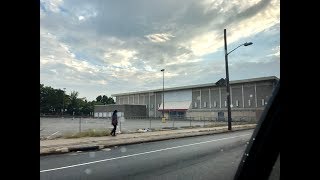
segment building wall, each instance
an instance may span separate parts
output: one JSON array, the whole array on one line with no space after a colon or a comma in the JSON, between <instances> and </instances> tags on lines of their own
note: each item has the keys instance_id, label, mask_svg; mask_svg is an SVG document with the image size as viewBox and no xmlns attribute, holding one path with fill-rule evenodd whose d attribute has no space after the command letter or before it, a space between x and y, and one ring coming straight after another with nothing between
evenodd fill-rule
<instances>
[{"instance_id":1,"label":"building wall","mask_svg":"<svg viewBox=\"0 0 320 180\"><path fill-rule=\"evenodd\" d=\"M220 89L221 93L221 108L227 108L226 104L227 104L226 87L225 89L225 87L221 87Z\"/></svg>"},{"instance_id":2,"label":"building wall","mask_svg":"<svg viewBox=\"0 0 320 180\"><path fill-rule=\"evenodd\" d=\"M134 94L133 97L134 95L134 104L138 104L138 94Z\"/></svg>"},{"instance_id":3,"label":"building wall","mask_svg":"<svg viewBox=\"0 0 320 180\"><path fill-rule=\"evenodd\" d=\"M193 89L192 92L192 106L191 104L192 109L200 109L200 98L201 100L200 95L200 89Z\"/></svg>"},{"instance_id":4,"label":"building wall","mask_svg":"<svg viewBox=\"0 0 320 180\"><path fill-rule=\"evenodd\" d=\"M192 97L192 93L191 89L187 89L185 90L181 90L171 91L165 92L164 98L164 102L181 101L191 101Z\"/></svg>"},{"instance_id":5,"label":"building wall","mask_svg":"<svg viewBox=\"0 0 320 180\"><path fill-rule=\"evenodd\" d=\"M142 105L124 105L125 109L124 111L124 115L125 119L127 117L145 117L147 116L146 111L146 107Z\"/></svg>"},{"instance_id":6,"label":"building wall","mask_svg":"<svg viewBox=\"0 0 320 180\"><path fill-rule=\"evenodd\" d=\"M149 117L149 110L150 106L149 101L150 97L149 99L149 93L147 94L145 94L145 99L146 109L146 113Z\"/></svg>"},{"instance_id":7,"label":"building wall","mask_svg":"<svg viewBox=\"0 0 320 180\"><path fill-rule=\"evenodd\" d=\"M264 83L256 83L257 95L257 99L258 107L265 107L268 102L271 95L272 95L273 85L271 82L266 82ZM262 104L262 101L263 99L265 104Z\"/></svg>"},{"instance_id":8,"label":"building wall","mask_svg":"<svg viewBox=\"0 0 320 180\"><path fill-rule=\"evenodd\" d=\"M130 95L129 98L129 104L134 104L134 95Z\"/></svg>"},{"instance_id":9,"label":"building wall","mask_svg":"<svg viewBox=\"0 0 320 180\"><path fill-rule=\"evenodd\" d=\"M129 104L129 100L128 97L130 96L120 96L120 101L119 99L120 104Z\"/></svg>"},{"instance_id":10,"label":"building wall","mask_svg":"<svg viewBox=\"0 0 320 180\"><path fill-rule=\"evenodd\" d=\"M243 85L244 91L244 98L245 106L243 107L248 108L252 108L256 107L255 102L255 88L254 84L250 83L251 84L247 83ZM250 99L250 104L249 102Z\"/></svg>"},{"instance_id":11,"label":"building wall","mask_svg":"<svg viewBox=\"0 0 320 180\"><path fill-rule=\"evenodd\" d=\"M94 117L100 117L104 118L111 117L112 114L114 110L117 110L118 112L118 116L123 116L124 110L125 112L124 105L117 105L111 104L113 105L96 105L94 108Z\"/></svg>"},{"instance_id":12,"label":"building wall","mask_svg":"<svg viewBox=\"0 0 320 180\"><path fill-rule=\"evenodd\" d=\"M220 97L219 88L212 88L210 89L211 101L211 109L215 109L215 110L220 108Z\"/></svg>"},{"instance_id":13,"label":"building wall","mask_svg":"<svg viewBox=\"0 0 320 180\"><path fill-rule=\"evenodd\" d=\"M157 92L156 95L156 107L157 105L156 117L161 117L162 115L163 114L159 111L158 110L158 109L162 102L162 92Z\"/></svg>"},{"instance_id":14,"label":"building wall","mask_svg":"<svg viewBox=\"0 0 320 180\"><path fill-rule=\"evenodd\" d=\"M111 113L115 110L116 110L120 113L123 113L124 117L135 117L140 116L138 117L143 117L147 116L146 111L146 107L143 105L119 105L113 104L113 105L95 106L95 108L94 112L97 113L103 114L103 117L110 117L110 113ZM106 116L104 115L109 114Z\"/></svg>"},{"instance_id":15,"label":"building wall","mask_svg":"<svg viewBox=\"0 0 320 180\"><path fill-rule=\"evenodd\" d=\"M223 112L224 114L225 119L227 119L228 118L227 109L223 109L223 110L216 111L212 110L188 110L186 113L186 117L191 118L189 117L193 117L195 121L196 120L216 120L218 117L218 112ZM248 118L252 119L259 118L261 114L262 110L254 110L256 109L249 110L243 109L245 110L233 110L231 115L233 120L238 120L241 118Z\"/></svg>"},{"instance_id":16,"label":"building wall","mask_svg":"<svg viewBox=\"0 0 320 180\"><path fill-rule=\"evenodd\" d=\"M227 111L226 100L227 102L226 88L225 86L221 87L214 86L208 87L167 91L164 96L165 101L181 101L192 100L191 105L186 115L187 116L208 116L211 112ZM274 80L266 80L268 81L247 82L230 85L231 90L230 94L232 107L232 116L252 116L252 113L250 109L264 108L268 102L273 90L275 82ZM163 113L157 110L162 103L162 91L156 92L143 93L119 96L115 97L118 104L135 104L146 105L146 114L151 117L161 117ZM263 100L265 104L261 104ZM225 113L225 117L227 117L227 113Z\"/></svg>"},{"instance_id":17,"label":"building wall","mask_svg":"<svg viewBox=\"0 0 320 180\"><path fill-rule=\"evenodd\" d=\"M242 86L235 86L233 87L232 88L232 98L231 100L233 107L242 108L243 106L242 101L243 103L242 98Z\"/></svg>"},{"instance_id":18,"label":"building wall","mask_svg":"<svg viewBox=\"0 0 320 180\"><path fill-rule=\"evenodd\" d=\"M187 111L186 113L186 117L191 118L189 117L193 117L193 120L204 120L202 119L213 117L213 118L217 117L217 112L211 111Z\"/></svg>"},{"instance_id":19,"label":"building wall","mask_svg":"<svg viewBox=\"0 0 320 180\"><path fill-rule=\"evenodd\" d=\"M140 105L144 105L144 95L143 94L139 94L139 103Z\"/></svg>"},{"instance_id":20,"label":"building wall","mask_svg":"<svg viewBox=\"0 0 320 180\"><path fill-rule=\"evenodd\" d=\"M201 88L201 109L210 109L209 100L209 88Z\"/></svg>"},{"instance_id":21,"label":"building wall","mask_svg":"<svg viewBox=\"0 0 320 180\"><path fill-rule=\"evenodd\" d=\"M156 108L155 101L156 94L154 93L150 93L150 104L149 117L154 117L155 116L155 112Z\"/></svg>"}]
</instances>

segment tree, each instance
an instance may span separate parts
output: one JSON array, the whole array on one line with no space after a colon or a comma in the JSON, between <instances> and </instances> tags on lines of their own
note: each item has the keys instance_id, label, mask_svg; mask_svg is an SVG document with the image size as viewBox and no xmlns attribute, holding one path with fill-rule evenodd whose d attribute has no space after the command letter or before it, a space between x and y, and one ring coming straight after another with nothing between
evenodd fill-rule
<instances>
[{"instance_id":1,"label":"tree","mask_svg":"<svg viewBox=\"0 0 320 180\"><path fill-rule=\"evenodd\" d=\"M68 109L68 113L71 114L76 113L74 114L79 114L80 102L79 104L78 95L79 93L75 91L73 91L70 93L69 100L70 102L67 109Z\"/></svg>"},{"instance_id":2,"label":"tree","mask_svg":"<svg viewBox=\"0 0 320 180\"><path fill-rule=\"evenodd\" d=\"M115 104L114 99L111 97L109 97L105 95L102 96L100 95L96 98L97 102L96 100L96 105L100 105L111 104Z\"/></svg>"},{"instance_id":3,"label":"tree","mask_svg":"<svg viewBox=\"0 0 320 180\"><path fill-rule=\"evenodd\" d=\"M107 103L108 104L115 104L115 102L113 98L111 97L109 97Z\"/></svg>"},{"instance_id":4,"label":"tree","mask_svg":"<svg viewBox=\"0 0 320 180\"><path fill-rule=\"evenodd\" d=\"M101 102L104 104L108 104L108 97L105 95L103 95Z\"/></svg>"},{"instance_id":5,"label":"tree","mask_svg":"<svg viewBox=\"0 0 320 180\"><path fill-rule=\"evenodd\" d=\"M43 84L40 84L40 113L50 113L54 114L60 112L61 112L62 107L63 105L64 91L63 91L59 89L54 89L51 87L44 86Z\"/></svg>"},{"instance_id":6,"label":"tree","mask_svg":"<svg viewBox=\"0 0 320 180\"><path fill-rule=\"evenodd\" d=\"M101 102L102 98L102 96L100 94L96 99L97 102Z\"/></svg>"},{"instance_id":7,"label":"tree","mask_svg":"<svg viewBox=\"0 0 320 180\"><path fill-rule=\"evenodd\" d=\"M43 86L45 85L40 83L40 113L51 114L60 114L63 107L68 111L64 113L72 115L74 111L75 115L89 115L91 111L92 113L94 110L94 106L96 105L113 104L115 103L113 99L114 98L108 97L105 95L99 95L96 99L96 101L87 101L86 98L78 98L79 94L77 91L72 91L68 96L63 90L59 89L55 89L49 86Z\"/></svg>"}]
</instances>

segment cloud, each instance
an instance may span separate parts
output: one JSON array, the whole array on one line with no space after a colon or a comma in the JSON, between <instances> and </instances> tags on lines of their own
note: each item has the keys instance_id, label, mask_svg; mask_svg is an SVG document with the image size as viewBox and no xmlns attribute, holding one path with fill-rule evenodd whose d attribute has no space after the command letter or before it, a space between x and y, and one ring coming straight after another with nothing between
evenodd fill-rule
<instances>
[{"instance_id":1,"label":"cloud","mask_svg":"<svg viewBox=\"0 0 320 180\"><path fill-rule=\"evenodd\" d=\"M165 42L171 39L170 38L170 37L174 37L173 35L166 33L162 33L158 34L154 34L146 35L145 37L149 39L150 41L158 43L156 42Z\"/></svg>"},{"instance_id":2,"label":"cloud","mask_svg":"<svg viewBox=\"0 0 320 180\"><path fill-rule=\"evenodd\" d=\"M40 0L40 6L41 10L48 12L49 10L49 12L58 13L61 11L61 5L63 5L63 0Z\"/></svg>"},{"instance_id":3,"label":"cloud","mask_svg":"<svg viewBox=\"0 0 320 180\"><path fill-rule=\"evenodd\" d=\"M275 52L266 56L273 56L280 57L280 46L278 46L274 48L271 50Z\"/></svg>"},{"instance_id":4,"label":"cloud","mask_svg":"<svg viewBox=\"0 0 320 180\"><path fill-rule=\"evenodd\" d=\"M98 91L93 90L96 85L101 93L104 88L108 88L105 92L110 94L122 91L127 91L158 87L162 78L161 68L166 68L166 78L170 80L167 85L179 85L196 84L200 82L208 82L225 75L224 71L223 40L223 29L227 29L227 41L230 48L235 47L239 44L248 41L253 41L255 47L245 48L230 57L231 61L230 69L240 63L256 63L260 64L264 57L271 59L280 57L279 35L280 13L280 0L242 0L236 1L214 0L192 0L178 1L166 0L160 1L138 0L130 1L70 0L66 1L50 0L40 0L40 66L41 82L57 85L69 84L70 86L79 88L78 91L88 94L93 93L89 96L93 98ZM256 71L251 72L241 71L247 75L242 77L256 76L261 75ZM269 65L279 70L279 65L275 63ZM275 70L269 68L265 70L276 74ZM84 86L91 86L85 89Z\"/></svg>"}]
</instances>

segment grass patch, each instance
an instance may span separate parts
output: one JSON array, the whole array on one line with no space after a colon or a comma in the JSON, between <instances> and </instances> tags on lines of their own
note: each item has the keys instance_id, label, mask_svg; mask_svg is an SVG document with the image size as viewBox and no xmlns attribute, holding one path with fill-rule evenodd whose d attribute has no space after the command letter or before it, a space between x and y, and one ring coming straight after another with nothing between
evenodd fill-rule
<instances>
[{"instance_id":1,"label":"grass patch","mask_svg":"<svg viewBox=\"0 0 320 180\"><path fill-rule=\"evenodd\" d=\"M233 122L234 125L242 125L253 124L257 124L257 122L255 121L249 121L245 122Z\"/></svg>"},{"instance_id":2,"label":"grass patch","mask_svg":"<svg viewBox=\"0 0 320 180\"><path fill-rule=\"evenodd\" d=\"M181 128L186 129L191 129L195 127L191 126L181 126Z\"/></svg>"},{"instance_id":3,"label":"grass patch","mask_svg":"<svg viewBox=\"0 0 320 180\"><path fill-rule=\"evenodd\" d=\"M109 130L102 130L88 129L90 130L81 131L83 132L73 133L67 133L62 136L65 138L74 138L91 137L95 137L110 136L111 131Z\"/></svg>"},{"instance_id":4,"label":"grass patch","mask_svg":"<svg viewBox=\"0 0 320 180\"><path fill-rule=\"evenodd\" d=\"M179 128L175 127L164 127L161 129L168 129L175 130Z\"/></svg>"},{"instance_id":5,"label":"grass patch","mask_svg":"<svg viewBox=\"0 0 320 180\"><path fill-rule=\"evenodd\" d=\"M216 123L212 124L208 124L203 127L216 127L227 126L227 124L221 123Z\"/></svg>"}]
</instances>

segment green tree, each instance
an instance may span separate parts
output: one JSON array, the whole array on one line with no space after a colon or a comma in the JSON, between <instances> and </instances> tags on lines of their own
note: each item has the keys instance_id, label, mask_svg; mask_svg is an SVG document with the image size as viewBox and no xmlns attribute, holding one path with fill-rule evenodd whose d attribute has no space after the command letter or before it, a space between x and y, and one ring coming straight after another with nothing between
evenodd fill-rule
<instances>
[{"instance_id":1,"label":"green tree","mask_svg":"<svg viewBox=\"0 0 320 180\"><path fill-rule=\"evenodd\" d=\"M87 101L86 98L78 98L79 94L77 91L72 91L68 96L63 90L59 89L55 89L49 86L45 86L45 85L40 83L40 113L51 114L61 114L61 111L63 107L68 111L63 113L72 115L74 111L75 115L89 115L91 111L92 113L94 110L94 106L97 105L111 104L115 104L114 99L105 95L100 95L96 98L96 102L95 100L91 101Z\"/></svg>"},{"instance_id":2,"label":"green tree","mask_svg":"<svg viewBox=\"0 0 320 180\"><path fill-rule=\"evenodd\" d=\"M115 104L115 102L113 98L111 97L109 97L107 103L108 104Z\"/></svg>"},{"instance_id":3,"label":"green tree","mask_svg":"<svg viewBox=\"0 0 320 180\"><path fill-rule=\"evenodd\" d=\"M100 94L96 99L97 102L101 102L102 100L102 96Z\"/></svg>"},{"instance_id":4,"label":"green tree","mask_svg":"<svg viewBox=\"0 0 320 180\"><path fill-rule=\"evenodd\" d=\"M61 110L63 105L64 91L63 91L59 89L55 89L49 86L50 87L45 86L42 84L40 84L40 113L52 113L54 114L61 113Z\"/></svg>"},{"instance_id":5,"label":"green tree","mask_svg":"<svg viewBox=\"0 0 320 180\"><path fill-rule=\"evenodd\" d=\"M111 104L115 104L114 99L111 97L109 97L105 95L101 96L100 94L96 99L96 105L100 105Z\"/></svg>"},{"instance_id":6,"label":"green tree","mask_svg":"<svg viewBox=\"0 0 320 180\"><path fill-rule=\"evenodd\" d=\"M79 93L75 91L72 91L70 94L69 99L68 110L68 114L72 114L75 113L75 115L78 115L80 110L79 111L80 105L78 98L78 95Z\"/></svg>"}]
</instances>

